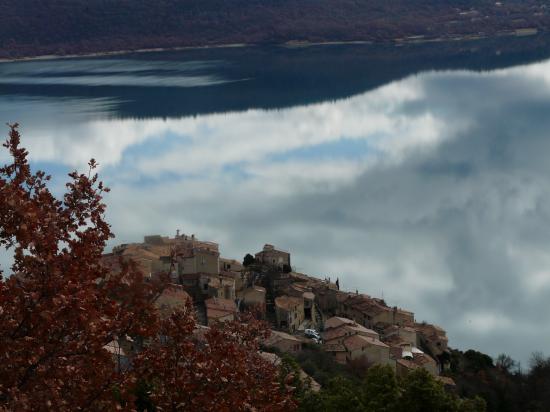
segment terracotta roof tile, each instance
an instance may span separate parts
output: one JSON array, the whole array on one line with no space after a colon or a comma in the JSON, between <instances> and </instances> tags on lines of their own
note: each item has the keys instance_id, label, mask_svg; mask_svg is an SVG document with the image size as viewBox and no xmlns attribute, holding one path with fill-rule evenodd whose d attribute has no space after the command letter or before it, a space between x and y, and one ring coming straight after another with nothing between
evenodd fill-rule
<instances>
[{"instance_id":1,"label":"terracotta roof tile","mask_svg":"<svg viewBox=\"0 0 550 412\"><path fill-rule=\"evenodd\" d=\"M347 318L341 317L336 317L336 316L328 319L325 323L325 329L336 328L344 324L351 324L356 323L352 320Z\"/></svg>"},{"instance_id":2,"label":"terracotta roof tile","mask_svg":"<svg viewBox=\"0 0 550 412\"><path fill-rule=\"evenodd\" d=\"M166 317L171 315L175 310L183 308L191 298L188 293L184 290L182 286L178 285L170 284L164 290L159 297L155 300L155 305L159 310L162 317Z\"/></svg>"},{"instance_id":3,"label":"terracotta roof tile","mask_svg":"<svg viewBox=\"0 0 550 412\"><path fill-rule=\"evenodd\" d=\"M280 296L282 297L277 297L275 300L275 305L278 307L287 311L292 310L297 307L304 304L303 303L303 299L294 297L286 296Z\"/></svg>"},{"instance_id":4,"label":"terracotta roof tile","mask_svg":"<svg viewBox=\"0 0 550 412\"><path fill-rule=\"evenodd\" d=\"M205 304L207 309L220 310L231 312L236 312L237 310L236 306L234 301L229 299L219 298L214 297L209 299L205 300Z\"/></svg>"},{"instance_id":5,"label":"terracotta roof tile","mask_svg":"<svg viewBox=\"0 0 550 412\"><path fill-rule=\"evenodd\" d=\"M389 348L386 344L376 339L360 335L354 335L349 337L344 340L344 345L349 351L353 351L364 347L373 346L378 346L382 347Z\"/></svg>"},{"instance_id":6,"label":"terracotta roof tile","mask_svg":"<svg viewBox=\"0 0 550 412\"><path fill-rule=\"evenodd\" d=\"M281 341L285 340L292 341L298 343L302 343L302 341L296 337L287 333L279 331L272 330L269 337L266 339L265 343L267 346L274 345Z\"/></svg>"}]
</instances>

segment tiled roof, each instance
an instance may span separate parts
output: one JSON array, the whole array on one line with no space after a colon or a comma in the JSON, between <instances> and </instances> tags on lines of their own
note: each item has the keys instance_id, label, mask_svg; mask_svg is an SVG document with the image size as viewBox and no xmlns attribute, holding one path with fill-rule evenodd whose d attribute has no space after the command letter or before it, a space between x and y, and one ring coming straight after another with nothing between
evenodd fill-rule
<instances>
[{"instance_id":1,"label":"tiled roof","mask_svg":"<svg viewBox=\"0 0 550 412\"><path fill-rule=\"evenodd\" d=\"M405 343L405 340L401 337L397 335L392 335L383 339L387 343L391 345L399 346L400 344Z\"/></svg>"},{"instance_id":2,"label":"tiled roof","mask_svg":"<svg viewBox=\"0 0 550 412\"><path fill-rule=\"evenodd\" d=\"M187 292L180 285L170 284L164 290L159 297L155 300L155 305L159 310L162 317L166 317L171 315L171 313L178 309L185 307L186 303L192 299Z\"/></svg>"},{"instance_id":3,"label":"tiled roof","mask_svg":"<svg viewBox=\"0 0 550 412\"><path fill-rule=\"evenodd\" d=\"M414 316L414 313L401 308L396 308L396 312L400 313L405 315Z\"/></svg>"},{"instance_id":4,"label":"tiled roof","mask_svg":"<svg viewBox=\"0 0 550 412\"><path fill-rule=\"evenodd\" d=\"M347 318L334 316L330 318L324 323L325 329L336 328L344 324L351 324L356 323L352 320Z\"/></svg>"},{"instance_id":5,"label":"tiled roof","mask_svg":"<svg viewBox=\"0 0 550 412\"><path fill-rule=\"evenodd\" d=\"M345 329L358 333L371 336L376 339L379 339L379 334L373 330L365 327L356 323L352 324L350 324L343 326Z\"/></svg>"},{"instance_id":6,"label":"tiled roof","mask_svg":"<svg viewBox=\"0 0 550 412\"><path fill-rule=\"evenodd\" d=\"M390 346L390 356L395 359L400 359L402 358L403 350L401 347L397 346Z\"/></svg>"},{"instance_id":7,"label":"tiled roof","mask_svg":"<svg viewBox=\"0 0 550 412\"><path fill-rule=\"evenodd\" d=\"M442 328L436 325L425 323L414 323L414 329L418 332L420 332L428 337L437 338L443 340L447 340L446 333Z\"/></svg>"},{"instance_id":8,"label":"tiled roof","mask_svg":"<svg viewBox=\"0 0 550 412\"><path fill-rule=\"evenodd\" d=\"M329 341L340 338L346 336L350 336L358 334L367 336L373 339L378 340L380 335L374 331L357 324L343 324L340 326L335 328L331 328L327 330L323 333L323 338L325 341Z\"/></svg>"},{"instance_id":9,"label":"tiled roof","mask_svg":"<svg viewBox=\"0 0 550 412\"><path fill-rule=\"evenodd\" d=\"M349 337L344 340L344 345L349 351L353 351L361 348L371 346L371 345L389 348L386 344L378 340L373 338L360 335L354 335Z\"/></svg>"},{"instance_id":10,"label":"tiled roof","mask_svg":"<svg viewBox=\"0 0 550 412\"><path fill-rule=\"evenodd\" d=\"M416 331L413 327L405 326L401 328L399 329L401 330L405 330L403 331L414 333L412 332L416 333Z\"/></svg>"},{"instance_id":11,"label":"tiled roof","mask_svg":"<svg viewBox=\"0 0 550 412\"><path fill-rule=\"evenodd\" d=\"M378 301L374 299L367 295L361 294L349 294L347 298L343 302L346 306L358 311L364 313L371 315L371 316L379 314L385 311L391 311L391 309L383 305Z\"/></svg>"},{"instance_id":12,"label":"tiled roof","mask_svg":"<svg viewBox=\"0 0 550 412\"><path fill-rule=\"evenodd\" d=\"M435 364L436 362L435 360L428 355L423 353L413 353L413 362L421 366L430 363Z\"/></svg>"},{"instance_id":13,"label":"tiled roof","mask_svg":"<svg viewBox=\"0 0 550 412\"><path fill-rule=\"evenodd\" d=\"M260 286L252 286L252 287L245 289L243 292L245 295L252 292L261 293L265 294L266 293L266 289L264 287Z\"/></svg>"},{"instance_id":14,"label":"tiled roof","mask_svg":"<svg viewBox=\"0 0 550 412\"><path fill-rule=\"evenodd\" d=\"M419 368L420 366L416 364L412 361L406 359L402 359L396 359L396 363L410 370Z\"/></svg>"},{"instance_id":15,"label":"tiled roof","mask_svg":"<svg viewBox=\"0 0 550 412\"><path fill-rule=\"evenodd\" d=\"M298 343L302 343L302 341L294 336L284 332L272 330L269 337L266 339L265 343L267 346L274 345L279 342L283 340L293 341L294 342Z\"/></svg>"},{"instance_id":16,"label":"tiled roof","mask_svg":"<svg viewBox=\"0 0 550 412\"><path fill-rule=\"evenodd\" d=\"M368 346L368 340L361 336L357 335L354 335L349 337L344 340L344 346L345 346L347 350L352 351Z\"/></svg>"},{"instance_id":17,"label":"tiled roof","mask_svg":"<svg viewBox=\"0 0 550 412\"><path fill-rule=\"evenodd\" d=\"M295 308L303 304L303 299L294 297L286 296L280 296L282 297L277 297L275 300L275 305L278 307L287 311L293 310Z\"/></svg>"},{"instance_id":18,"label":"tiled roof","mask_svg":"<svg viewBox=\"0 0 550 412\"><path fill-rule=\"evenodd\" d=\"M329 342L329 341L343 337L348 333L344 328L340 327L338 328L334 328L327 330L322 334L323 338L324 341Z\"/></svg>"},{"instance_id":19,"label":"tiled roof","mask_svg":"<svg viewBox=\"0 0 550 412\"><path fill-rule=\"evenodd\" d=\"M221 318L232 315L235 313L233 311L221 310L213 308L207 308L207 317L216 319Z\"/></svg>"},{"instance_id":20,"label":"tiled roof","mask_svg":"<svg viewBox=\"0 0 550 412\"><path fill-rule=\"evenodd\" d=\"M233 300L221 298L214 297L206 300L205 299L205 304L207 308L213 308L232 311L236 311L236 306L234 301Z\"/></svg>"}]
</instances>

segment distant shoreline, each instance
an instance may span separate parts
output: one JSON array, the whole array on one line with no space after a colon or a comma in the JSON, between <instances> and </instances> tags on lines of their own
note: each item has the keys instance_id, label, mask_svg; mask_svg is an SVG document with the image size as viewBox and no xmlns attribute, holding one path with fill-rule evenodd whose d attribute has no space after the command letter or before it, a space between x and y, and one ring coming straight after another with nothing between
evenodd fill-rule
<instances>
[{"instance_id":1,"label":"distant shoreline","mask_svg":"<svg viewBox=\"0 0 550 412\"><path fill-rule=\"evenodd\" d=\"M58 55L54 54L13 58L12 59L0 58L0 63L7 63L31 61L52 60L81 58L86 57L101 57L123 55L137 53L148 53L172 51L177 51L201 49L233 48L241 48L255 46L254 44L238 43L234 43L232 44L209 45L199 46L166 47L138 49L134 50L130 49L113 51L97 52L76 54Z\"/></svg>"},{"instance_id":2,"label":"distant shoreline","mask_svg":"<svg viewBox=\"0 0 550 412\"><path fill-rule=\"evenodd\" d=\"M382 41L359 40L351 41L333 41L313 42L296 40L270 45L272 46L290 48L300 48L320 46L341 45L362 45L385 44L397 46L401 46L407 44L414 44L448 42L461 42L503 37L526 37L541 34L541 32L535 29L522 29L498 34L490 36L472 35L430 38L422 36L410 36L405 38ZM55 54L32 56L13 58L0 58L0 63L7 63L69 59L92 57L104 57L134 54L191 50L210 49L222 49L235 48L258 47L264 44L250 43L229 43L225 44L194 46L180 46L137 49L134 50L130 49L111 51L60 55Z\"/></svg>"}]
</instances>

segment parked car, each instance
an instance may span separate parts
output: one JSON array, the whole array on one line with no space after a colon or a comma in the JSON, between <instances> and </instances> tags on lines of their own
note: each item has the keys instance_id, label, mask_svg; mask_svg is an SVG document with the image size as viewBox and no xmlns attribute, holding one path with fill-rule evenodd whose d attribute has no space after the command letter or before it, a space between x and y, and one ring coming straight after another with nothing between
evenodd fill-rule
<instances>
[{"instance_id":1,"label":"parked car","mask_svg":"<svg viewBox=\"0 0 550 412\"><path fill-rule=\"evenodd\" d=\"M319 333L314 329L305 329L304 334L307 337L313 340L317 343L320 343L322 339Z\"/></svg>"}]
</instances>

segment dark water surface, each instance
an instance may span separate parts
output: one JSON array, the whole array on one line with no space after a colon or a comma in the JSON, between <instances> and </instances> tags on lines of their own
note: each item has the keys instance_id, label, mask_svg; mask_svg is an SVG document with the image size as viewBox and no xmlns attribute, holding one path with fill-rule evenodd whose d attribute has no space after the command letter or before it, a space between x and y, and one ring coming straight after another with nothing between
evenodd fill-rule
<instances>
[{"instance_id":1,"label":"dark water surface","mask_svg":"<svg viewBox=\"0 0 550 412\"><path fill-rule=\"evenodd\" d=\"M509 38L479 42L391 46L330 46L289 49L284 47L200 50L0 64L0 122L21 122L24 145L30 150L33 163L54 175L55 190L62 190L65 173L74 168L82 169L92 156L102 165L101 175L113 191L107 197L109 219L117 236L115 243L139 240L146 233L174 234L177 228L220 243L223 255L239 258L269 242L291 251L299 271L337 278L344 289L363 291L414 311L418 320L437 322L449 331L452 347L479 349L494 355L504 351L523 361L531 351L546 349L550 336L550 322L547 315L550 291L550 41L540 36L526 39Z\"/></svg>"}]
</instances>

